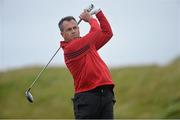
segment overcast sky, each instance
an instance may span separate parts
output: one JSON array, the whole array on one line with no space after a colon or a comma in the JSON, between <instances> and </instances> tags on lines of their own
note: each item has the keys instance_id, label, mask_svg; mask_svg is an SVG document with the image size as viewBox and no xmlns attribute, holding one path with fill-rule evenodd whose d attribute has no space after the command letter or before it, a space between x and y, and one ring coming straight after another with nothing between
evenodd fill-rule
<instances>
[{"instance_id":1,"label":"overcast sky","mask_svg":"<svg viewBox=\"0 0 180 120\"><path fill-rule=\"evenodd\" d=\"M98 8L101 8L111 24L114 35L110 42L103 47L99 52L105 62L110 66L122 66L142 64L165 64L177 57L180 53L180 30L179 32L180 24L179 25L180 17L180 0L105 0L41 0L0 0L0 69L4 69L34 65L39 65L37 64L45 65L49 60L59 46L59 41L62 40L57 24L61 18L68 15L73 15L77 20L79 15L85 7L92 3ZM60 51L54 59L51 65L64 65L63 51ZM85 35L89 29L89 25L83 22L80 24L81 36Z\"/></svg>"}]
</instances>

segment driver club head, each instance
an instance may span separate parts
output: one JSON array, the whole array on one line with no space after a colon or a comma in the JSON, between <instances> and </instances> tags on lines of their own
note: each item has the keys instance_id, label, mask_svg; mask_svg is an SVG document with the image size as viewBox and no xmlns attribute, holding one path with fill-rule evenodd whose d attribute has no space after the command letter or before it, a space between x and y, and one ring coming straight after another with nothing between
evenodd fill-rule
<instances>
[{"instance_id":1,"label":"driver club head","mask_svg":"<svg viewBox=\"0 0 180 120\"><path fill-rule=\"evenodd\" d=\"M33 97L31 93L30 94L30 89L28 89L25 93L25 95L28 101L32 103L33 103Z\"/></svg>"}]
</instances>

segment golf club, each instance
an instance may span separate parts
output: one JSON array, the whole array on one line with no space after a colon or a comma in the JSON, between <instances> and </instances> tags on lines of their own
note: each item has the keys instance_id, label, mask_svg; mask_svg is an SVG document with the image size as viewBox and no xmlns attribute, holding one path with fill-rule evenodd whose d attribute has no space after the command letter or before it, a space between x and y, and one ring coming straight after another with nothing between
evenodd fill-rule
<instances>
[{"instance_id":1,"label":"golf club","mask_svg":"<svg viewBox=\"0 0 180 120\"><path fill-rule=\"evenodd\" d=\"M47 67L55 56L58 52L60 50L60 46L56 51L54 55L52 57L47 64L39 73L33 82L30 86L26 92L25 90L25 95L28 101L32 103L33 103L34 100L32 95L30 91L33 86L35 83L39 78L43 72ZM94 7L94 5L92 4L87 8L86 8L89 13ZM83 20L81 19L80 19L77 24L79 25L79 23ZM93 12L91 15L94 14Z\"/></svg>"}]
</instances>

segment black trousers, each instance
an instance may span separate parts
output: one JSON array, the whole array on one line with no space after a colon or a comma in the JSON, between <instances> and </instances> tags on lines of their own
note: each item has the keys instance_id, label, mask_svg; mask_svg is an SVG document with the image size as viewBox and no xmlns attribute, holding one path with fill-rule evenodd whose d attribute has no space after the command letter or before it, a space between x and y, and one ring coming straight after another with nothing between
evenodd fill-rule
<instances>
[{"instance_id":1,"label":"black trousers","mask_svg":"<svg viewBox=\"0 0 180 120\"><path fill-rule=\"evenodd\" d=\"M113 107L115 102L114 95L113 91L111 86L100 86L102 87L98 87L92 90L76 94L75 95L73 99L74 109L75 118L78 119L113 119Z\"/></svg>"}]
</instances>

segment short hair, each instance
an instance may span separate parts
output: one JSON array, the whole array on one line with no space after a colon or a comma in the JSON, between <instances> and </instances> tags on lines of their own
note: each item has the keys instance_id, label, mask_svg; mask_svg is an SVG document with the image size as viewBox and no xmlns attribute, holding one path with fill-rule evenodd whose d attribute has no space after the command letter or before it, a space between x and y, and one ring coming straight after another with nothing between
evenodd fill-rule
<instances>
[{"instance_id":1,"label":"short hair","mask_svg":"<svg viewBox=\"0 0 180 120\"><path fill-rule=\"evenodd\" d=\"M63 25L62 25L64 21L68 21L75 20L73 21L77 22L75 18L72 16L67 16L63 18L59 21L58 25L61 32L63 31Z\"/></svg>"}]
</instances>

